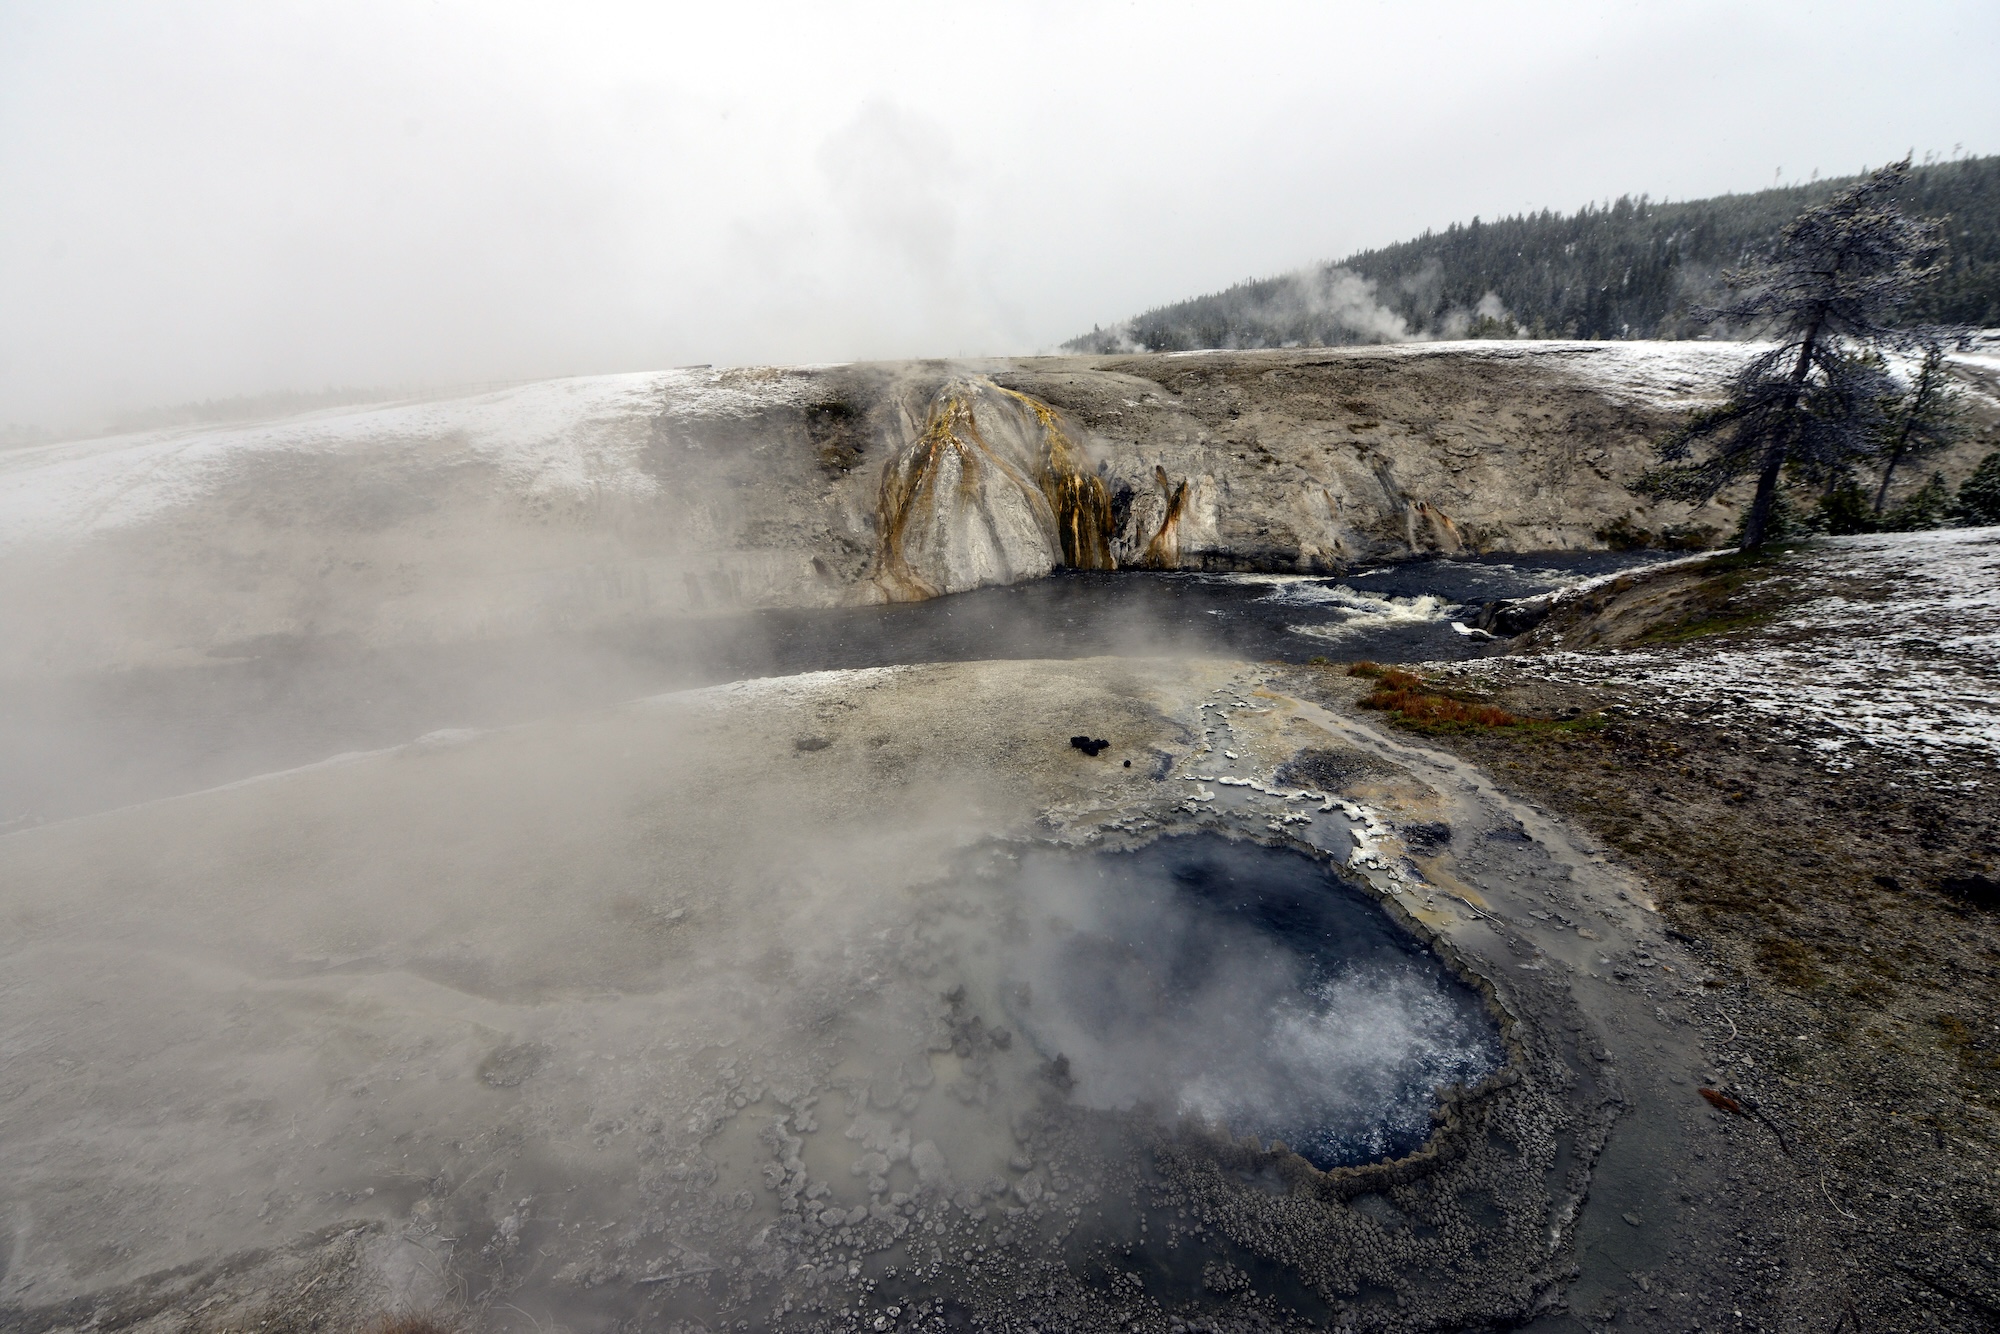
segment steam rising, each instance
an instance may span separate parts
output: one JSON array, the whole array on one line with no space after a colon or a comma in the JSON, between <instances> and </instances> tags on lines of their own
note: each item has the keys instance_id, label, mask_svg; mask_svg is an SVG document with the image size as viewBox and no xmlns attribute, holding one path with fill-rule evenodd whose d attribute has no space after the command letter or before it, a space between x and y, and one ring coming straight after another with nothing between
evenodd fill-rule
<instances>
[{"instance_id":1,"label":"steam rising","mask_svg":"<svg viewBox=\"0 0 2000 1334\"><path fill-rule=\"evenodd\" d=\"M9 1205L22 1220L5 1292L83 1292L362 1219L381 1221L403 1267L457 1274L526 1308L698 1318L851 1302L861 1262L914 1292L1011 1291L1023 1271L1074 1286L1065 1256L1123 1243L1126 1200L1160 1140L1188 1119L1293 1145L1323 1164L1397 1153L1421 1138L1438 1085L1477 1079L1498 1057L1478 1002L1361 897L1302 854L1203 837L1099 856L985 839L1106 781L1150 791L1144 771L1079 766L1055 725L1081 708L1112 736L1165 738L1139 673L1027 663L816 674L673 696L586 718L466 735L14 834L0 842L0 874L20 928L8 939L9 1023L46 1040L9 1058L23 1096L0 1127Z\"/></svg>"},{"instance_id":2,"label":"steam rising","mask_svg":"<svg viewBox=\"0 0 2000 1334\"><path fill-rule=\"evenodd\" d=\"M1323 1167L1409 1150L1428 1132L1432 1094L1442 1084L1475 1082L1499 1062L1490 1027L1472 998L1396 930L1378 908L1302 857L1284 851L1197 838L1163 841L1131 854L1084 859L1046 852L1024 858L1021 876L1023 945L1012 959L1005 994L1011 1013L1043 1051L1067 1056L1078 1102L1090 1107L1189 1117L1287 1143Z\"/></svg>"},{"instance_id":3,"label":"steam rising","mask_svg":"<svg viewBox=\"0 0 2000 1334\"><path fill-rule=\"evenodd\" d=\"M1376 283L1346 268L1328 265L1305 268L1271 279L1244 284L1210 300L1227 311L1226 325L1210 328L1197 312L1176 318L1165 311L1156 311L1099 331L1068 346L1096 352L1185 350L1199 348L1262 348L1404 342L1413 336L1406 320L1380 301Z\"/></svg>"},{"instance_id":4,"label":"steam rising","mask_svg":"<svg viewBox=\"0 0 2000 1334\"><path fill-rule=\"evenodd\" d=\"M1936 22L1885 28L1861 8L1743 27L1726 43L1663 39L1648 14L1576 5L1526 21L1510 10L1461 5L1435 24L1400 11L1302 5L1176 11L1171 21L1134 24L1120 7L1031 8L993 22L923 23L908 6L662 7L601 0L579 6L201 4L110 21L91 6L0 7L0 425L95 428L116 409L329 385L434 386L645 367L1026 351L1160 301L1464 220L1639 191L1687 199L1766 183L1777 160L1832 167L1950 143L1992 123L1988 61L1996 20L1980 5L1951 11L1955 41L1935 41ZM1319 313L1326 338L1394 333L1347 280L1313 278L1290 293L1290 310ZM1838 116L1794 116L1829 86L1845 90ZM1328 52L1369 53L1340 61L1337 94L1327 85ZM1744 125L1783 127L1784 154Z\"/></svg>"},{"instance_id":5,"label":"steam rising","mask_svg":"<svg viewBox=\"0 0 2000 1334\"><path fill-rule=\"evenodd\" d=\"M1091 613L1093 646L1182 654L1171 669L1114 661L842 670L655 697L669 685L892 660L890 617L845 619L888 553L912 592L1074 569L1201 567L1265 500L1170 436L1135 424L1099 451L1095 423L1194 421L1160 384L1087 385L1075 411L952 366L720 370L686 365L1021 352L1182 290L1390 238L1503 198L1569 199L1611 188L1591 175L1524 177L1482 141L1365 217L1346 205L1407 143L1353 149L1325 131L1325 52L1384 49L1364 14L1191 15L1162 25L1107 11L974 24L863 9L302 7L220 5L152 15L15 6L0 13L0 607L0 1324L55 1329L86 1316L251 1329L201 1305L266 1259L350 1242L384 1307L466 1306L515 1329L823 1328L898 1301L944 1330L948 1300L1036 1316L1042 1329L1084 1328L1136 1246L1194 1286L1257 1235L1348 1264L1412 1254L1363 1215L1305 1209L1218 1172L1214 1225L1142 1197L1213 1130L1287 1144L1323 1168L1405 1153L1425 1138L1440 1087L1478 1082L1502 1057L1484 1004L1374 904L1301 852L1204 836L1092 854L1024 837L1165 813L1151 767L1201 745L1193 700L1235 669L1190 660L1203 638L1136 605ZM1411 40L1439 97L1544 128L1588 61L1538 40L1511 102L1479 78L1517 17L1472 15ZM1358 273L1315 266L1260 286L1243 325L1256 345L1398 342L1417 336ZM933 656L1052 632L1054 602L963 601L898 641ZM1298 501L1316 568L1395 545L1401 491L1339 516L1334 488ZM1484 1190L1540 1252L1548 1162L1516 1134L1519 1176L1446 1181L1440 1209ZM1327 635L1436 619L1439 601L1278 582L1272 598L1349 612ZM235 395L156 420L242 418L226 429L82 440L126 409ZM1351 105L1408 104L1408 59L1346 62ZM1716 190L1715 133L1689 120L1695 180L1636 166L1631 188ZM393 386L395 402L274 422L262 414L358 400L333 384ZM1229 105L1270 105L1254 156ZM1121 748L1086 761L1062 740L1085 726ZM1185 1304L1245 1305L1216 1283ZM1596 174L1607 153L1548 154Z\"/></svg>"}]
</instances>

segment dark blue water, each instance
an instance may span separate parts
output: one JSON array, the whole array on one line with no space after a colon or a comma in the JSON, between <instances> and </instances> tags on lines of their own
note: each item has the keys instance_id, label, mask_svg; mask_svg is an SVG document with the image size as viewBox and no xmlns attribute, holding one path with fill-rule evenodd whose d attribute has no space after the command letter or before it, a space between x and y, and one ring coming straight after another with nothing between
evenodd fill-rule
<instances>
[{"instance_id":1,"label":"dark blue water","mask_svg":"<svg viewBox=\"0 0 2000 1334\"><path fill-rule=\"evenodd\" d=\"M1365 568L1337 578L1270 575L1062 571L1033 583L982 589L920 603L828 611L764 613L730 623L698 650L713 679L917 662L1167 653L1303 662L1315 657L1409 661L1465 658L1495 651L1489 642L1454 633L1449 609L1548 592L1582 579L1672 558L1659 552L1559 552L1517 556L1419 560ZM665 660L677 652L674 628L664 626L618 637L623 651Z\"/></svg>"},{"instance_id":2,"label":"dark blue water","mask_svg":"<svg viewBox=\"0 0 2000 1334\"><path fill-rule=\"evenodd\" d=\"M1160 839L1135 850L1081 854L1048 849L1020 857L1021 939L1011 945L1009 1017L1047 1059L1062 1055L1073 1078L1072 1100L1099 1109L1146 1109L1285 1144L1323 1170L1408 1154L1428 1139L1440 1086L1475 1084L1503 1064L1500 1036L1481 999L1364 892L1340 879L1325 862L1295 850L1203 834Z\"/></svg>"}]
</instances>

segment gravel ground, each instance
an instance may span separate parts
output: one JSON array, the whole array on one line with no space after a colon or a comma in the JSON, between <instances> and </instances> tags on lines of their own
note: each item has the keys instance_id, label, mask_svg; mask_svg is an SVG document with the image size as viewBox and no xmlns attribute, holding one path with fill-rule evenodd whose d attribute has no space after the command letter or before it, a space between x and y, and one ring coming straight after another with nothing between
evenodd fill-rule
<instances>
[{"instance_id":1,"label":"gravel ground","mask_svg":"<svg viewBox=\"0 0 2000 1334\"><path fill-rule=\"evenodd\" d=\"M1708 1308L1712 1322L1798 1329L1920 1330L2000 1328L2000 817L2000 529L1828 541L1761 559L1733 557L1612 582L1565 602L1506 656L1420 669L1437 687L1540 718L1581 717L1570 725L1447 732L1428 739L1489 771L1502 788L1569 820L1654 892L1664 917L1709 975L1679 991L1706 1035L1717 1128L1749 1150L1692 1203L1731 1223L1698 1277L1715 1283L1729 1267L1754 1278L1751 1310ZM1578 1314L1663 1328L1696 1328L1698 1319L1638 1303Z\"/></svg>"}]
</instances>

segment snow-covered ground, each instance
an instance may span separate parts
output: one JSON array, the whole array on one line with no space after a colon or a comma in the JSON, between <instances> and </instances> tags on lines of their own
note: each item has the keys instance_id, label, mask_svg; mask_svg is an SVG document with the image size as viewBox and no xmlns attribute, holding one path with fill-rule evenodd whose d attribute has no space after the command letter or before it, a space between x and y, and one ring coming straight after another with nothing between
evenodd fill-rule
<instances>
[{"instance_id":1,"label":"snow-covered ground","mask_svg":"<svg viewBox=\"0 0 2000 1334\"><path fill-rule=\"evenodd\" d=\"M1862 758L1882 758L1931 781L1970 789L1992 783L2000 760L2000 527L1826 539L1804 561L1798 583L1807 597L1772 623L1720 643L1696 640L1669 647L1554 652L1528 658L1455 664L1438 670L1455 674L1491 673L1500 663L1515 664L1546 680L1624 688L1651 713L1678 720L1719 719L1737 711L1756 715L1769 732L1817 750L1830 770L1850 769Z\"/></svg>"},{"instance_id":2,"label":"snow-covered ground","mask_svg":"<svg viewBox=\"0 0 2000 1334\"><path fill-rule=\"evenodd\" d=\"M746 417L802 399L823 367L695 368L551 380L458 399L341 407L265 422L165 429L0 451L0 552L38 541L72 539L147 521L210 496L249 458L281 454L326 456L389 447L432 469L467 461L497 465L510 486L525 494L653 494L662 484L638 460L653 421ZM1763 344L1692 341L1615 342L1470 340L1395 344L1344 350L1354 356L1420 357L1447 354L1497 362L1529 362L1582 380L1611 399L1657 409L1682 409L1707 400ZM1955 357L1972 379L2000 386L2000 335L1984 335Z\"/></svg>"},{"instance_id":3,"label":"snow-covered ground","mask_svg":"<svg viewBox=\"0 0 2000 1334\"><path fill-rule=\"evenodd\" d=\"M1446 342L1414 342L1386 345L1386 349L1405 355L1432 355L1444 352L1499 361L1535 358L1555 362L1565 371L1587 381L1612 399L1668 410L1681 409L1718 397L1723 383L1752 357L1771 348L1770 343L1692 340L1645 340L1602 342L1567 340L1467 340ZM1972 334L1963 347L1949 351L1947 359L1961 369L1961 389L2000 409L2000 331L1986 330ZM1889 354L1891 368L1908 378L1919 358L1908 353Z\"/></svg>"},{"instance_id":4,"label":"snow-covered ground","mask_svg":"<svg viewBox=\"0 0 2000 1334\"><path fill-rule=\"evenodd\" d=\"M1420 357L1446 354L1495 361L1533 361L1545 367L1553 362L1616 400L1671 410L1714 398L1723 382L1753 356L1769 347L1766 343L1689 340L1629 340L1611 341L1508 339L1471 340L1423 340L1344 347L1338 350L1349 355ZM1178 359L1238 354L1216 349L1198 349L1164 354Z\"/></svg>"},{"instance_id":5,"label":"snow-covered ground","mask_svg":"<svg viewBox=\"0 0 2000 1334\"><path fill-rule=\"evenodd\" d=\"M2000 411L2000 330L1982 330L1970 337L1964 347L1951 353L1949 358L1960 370L1961 386L1968 395L1979 400L1990 410Z\"/></svg>"},{"instance_id":6,"label":"snow-covered ground","mask_svg":"<svg viewBox=\"0 0 2000 1334\"><path fill-rule=\"evenodd\" d=\"M1615 399L1666 409L1684 408L1715 397L1724 381L1752 357L1768 348L1764 343L1681 341L1468 340L1394 345L1399 352L1422 355L1443 352L1481 357L1497 361L1537 359L1545 365L1551 361Z\"/></svg>"},{"instance_id":7,"label":"snow-covered ground","mask_svg":"<svg viewBox=\"0 0 2000 1334\"><path fill-rule=\"evenodd\" d=\"M796 398L806 380L783 371L687 369L551 380L460 399L328 409L270 422L166 429L0 452L0 551L38 540L80 537L145 521L206 497L251 455L324 455L389 446L439 470L463 461L496 464L512 488L524 494L620 492L648 496L660 483L638 463L650 419L664 408L677 415L708 418L748 415Z\"/></svg>"},{"instance_id":8,"label":"snow-covered ground","mask_svg":"<svg viewBox=\"0 0 2000 1334\"><path fill-rule=\"evenodd\" d=\"M267 422L171 428L0 452L0 552L40 540L77 538L146 521L210 496L246 459L264 454L333 455L361 449L401 448L433 469L462 461L497 464L511 485L526 494L621 492L648 496L661 485L637 460L651 419L744 417L801 399L819 367L714 369L696 368L551 380L453 400L340 407ZM1587 379L1611 397L1657 407L1685 406L1708 396L1756 345L1694 342L1469 342L1403 344L1354 352L1399 355L1468 354L1498 360L1533 359Z\"/></svg>"}]
</instances>

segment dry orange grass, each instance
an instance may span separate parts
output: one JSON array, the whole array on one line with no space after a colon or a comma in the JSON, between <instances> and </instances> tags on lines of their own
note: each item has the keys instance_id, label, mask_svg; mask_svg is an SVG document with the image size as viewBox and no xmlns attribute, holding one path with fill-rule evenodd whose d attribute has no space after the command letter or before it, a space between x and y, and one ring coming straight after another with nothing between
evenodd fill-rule
<instances>
[{"instance_id":1,"label":"dry orange grass","mask_svg":"<svg viewBox=\"0 0 2000 1334\"><path fill-rule=\"evenodd\" d=\"M1409 672L1365 661L1353 664L1347 671L1350 676L1371 678L1376 682L1372 692L1360 702L1360 706L1392 713L1401 721L1420 727L1453 728L1471 727L1492 728L1514 726L1528 721L1493 705L1469 703L1427 690L1420 678Z\"/></svg>"}]
</instances>

